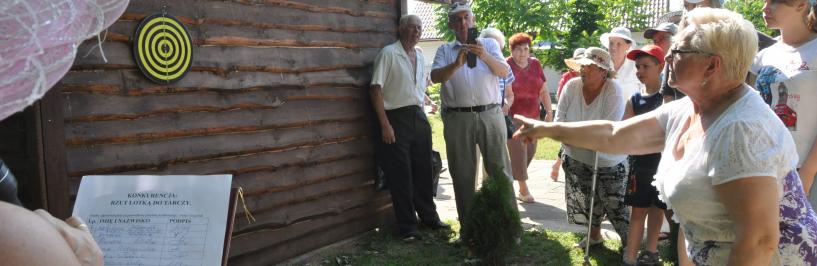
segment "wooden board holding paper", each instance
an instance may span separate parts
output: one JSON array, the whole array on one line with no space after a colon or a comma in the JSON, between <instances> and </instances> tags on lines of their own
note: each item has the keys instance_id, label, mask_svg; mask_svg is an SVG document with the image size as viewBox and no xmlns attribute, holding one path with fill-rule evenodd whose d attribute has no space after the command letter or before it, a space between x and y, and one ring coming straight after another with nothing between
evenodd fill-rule
<instances>
[{"instance_id":1,"label":"wooden board holding paper","mask_svg":"<svg viewBox=\"0 0 817 266\"><path fill-rule=\"evenodd\" d=\"M221 265L223 256L226 232L230 231L228 227L228 211L235 206L231 201L230 192L232 175L207 175L151 176L86 176L82 179L73 214L82 218L88 225L91 232L104 254L105 265Z\"/></svg>"}]
</instances>

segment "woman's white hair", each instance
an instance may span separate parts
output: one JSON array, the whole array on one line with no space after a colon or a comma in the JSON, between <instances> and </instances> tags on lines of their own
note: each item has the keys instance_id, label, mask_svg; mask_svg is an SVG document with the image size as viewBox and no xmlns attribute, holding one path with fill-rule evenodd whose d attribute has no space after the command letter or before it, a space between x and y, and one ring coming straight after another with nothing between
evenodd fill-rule
<instances>
[{"instance_id":1,"label":"woman's white hair","mask_svg":"<svg viewBox=\"0 0 817 266\"><path fill-rule=\"evenodd\" d=\"M724 78L731 81L744 80L758 50L758 39L754 26L739 14L725 9L697 8L684 15L680 23L679 33L683 33L675 36L683 36L691 33L689 44L691 48L722 57L722 73Z\"/></svg>"},{"instance_id":2,"label":"woman's white hair","mask_svg":"<svg viewBox=\"0 0 817 266\"><path fill-rule=\"evenodd\" d=\"M505 43L506 39L503 33L499 30L495 28L484 28L480 33L479 37L482 38L491 38L496 39L501 48L505 47Z\"/></svg>"}]
</instances>

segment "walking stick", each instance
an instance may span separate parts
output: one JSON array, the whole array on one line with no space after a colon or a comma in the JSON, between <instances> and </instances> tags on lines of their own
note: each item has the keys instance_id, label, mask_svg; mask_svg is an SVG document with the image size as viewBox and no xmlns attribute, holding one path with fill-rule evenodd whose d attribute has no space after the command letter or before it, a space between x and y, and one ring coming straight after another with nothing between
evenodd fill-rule
<instances>
[{"instance_id":1,"label":"walking stick","mask_svg":"<svg viewBox=\"0 0 817 266\"><path fill-rule=\"evenodd\" d=\"M593 211L595 194L596 184L598 172L598 150L595 153L594 165L593 170L591 192L590 197L591 197L589 209L589 219L586 240L585 245L584 266L590 266L591 264L589 260L589 252L591 240L591 229L593 217Z\"/></svg>"}]
</instances>

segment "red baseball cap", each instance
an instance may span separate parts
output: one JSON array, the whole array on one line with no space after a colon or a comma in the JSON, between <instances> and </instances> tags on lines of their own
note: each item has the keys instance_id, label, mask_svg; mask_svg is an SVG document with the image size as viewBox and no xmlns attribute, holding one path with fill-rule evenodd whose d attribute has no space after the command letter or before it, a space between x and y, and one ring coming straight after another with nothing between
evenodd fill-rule
<instances>
[{"instance_id":1,"label":"red baseball cap","mask_svg":"<svg viewBox=\"0 0 817 266\"><path fill-rule=\"evenodd\" d=\"M651 45L646 45L640 49L631 50L627 53L626 57L631 60L635 60L638 55L642 54L646 54L654 57L658 60L659 64L664 64L665 60L664 61L665 53L661 47L655 45L649 44Z\"/></svg>"}]
</instances>

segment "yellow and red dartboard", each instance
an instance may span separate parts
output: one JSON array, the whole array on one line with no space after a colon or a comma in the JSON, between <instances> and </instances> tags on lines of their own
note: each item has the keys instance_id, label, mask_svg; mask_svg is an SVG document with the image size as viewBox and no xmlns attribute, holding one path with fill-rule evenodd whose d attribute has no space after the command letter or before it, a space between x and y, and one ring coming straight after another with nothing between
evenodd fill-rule
<instances>
[{"instance_id":1,"label":"yellow and red dartboard","mask_svg":"<svg viewBox=\"0 0 817 266\"><path fill-rule=\"evenodd\" d=\"M148 16L139 23L133 38L133 52L136 63L144 75L154 82L161 84L170 84L183 78L190 68L192 59L192 46L189 32L181 22L171 15L160 13Z\"/></svg>"}]
</instances>

